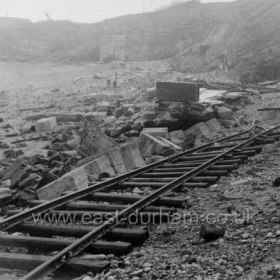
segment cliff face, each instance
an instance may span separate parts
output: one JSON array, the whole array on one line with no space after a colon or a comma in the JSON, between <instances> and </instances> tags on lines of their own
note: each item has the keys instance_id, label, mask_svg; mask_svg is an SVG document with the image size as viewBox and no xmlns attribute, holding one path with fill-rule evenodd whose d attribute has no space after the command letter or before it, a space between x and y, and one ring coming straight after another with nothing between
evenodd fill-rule
<instances>
[{"instance_id":1,"label":"cliff face","mask_svg":"<svg viewBox=\"0 0 280 280\"><path fill-rule=\"evenodd\" d=\"M248 67L257 61L264 58L277 58L280 52L280 31L279 27L280 21L280 5L279 0L240 0L235 2L206 4L192 3L179 4L162 11L136 15L131 15L108 20L95 24L81 24L64 21L52 21L33 23L27 20L0 18L0 59L42 60L79 61L94 61L99 60L100 49L104 37L120 35L124 35L126 39L125 48L125 56L129 59L170 59L175 68L187 71L207 71L220 67L227 71L236 68Z\"/></svg>"}]
</instances>

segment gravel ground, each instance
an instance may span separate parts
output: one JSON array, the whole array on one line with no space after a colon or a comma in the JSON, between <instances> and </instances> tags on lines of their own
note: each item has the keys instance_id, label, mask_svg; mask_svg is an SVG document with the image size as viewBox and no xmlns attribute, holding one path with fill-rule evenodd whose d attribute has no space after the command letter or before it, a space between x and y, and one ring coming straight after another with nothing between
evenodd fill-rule
<instances>
[{"instance_id":1,"label":"gravel ground","mask_svg":"<svg viewBox=\"0 0 280 280\"><path fill-rule=\"evenodd\" d=\"M151 237L142 247L134 249L132 253L127 256L113 260L109 271L92 278L113 280L120 279L126 280L131 279L135 280L140 279L214 279L218 280L225 279L280 279L280 256L279 252L280 246L280 189L272 186L274 180L278 173L280 144L276 144L265 146L264 152L249 160L248 164L242 166L227 177L223 177L219 182L208 189L191 189L188 194L191 208L181 211L182 216L191 212L194 216L199 217L200 222L181 220L179 224L163 225L157 225L150 227ZM213 219L220 219L220 223L226 226L225 236L213 242L205 243L199 238L199 229L204 220L209 217ZM84 276L85 280L90 278Z\"/></svg>"}]
</instances>

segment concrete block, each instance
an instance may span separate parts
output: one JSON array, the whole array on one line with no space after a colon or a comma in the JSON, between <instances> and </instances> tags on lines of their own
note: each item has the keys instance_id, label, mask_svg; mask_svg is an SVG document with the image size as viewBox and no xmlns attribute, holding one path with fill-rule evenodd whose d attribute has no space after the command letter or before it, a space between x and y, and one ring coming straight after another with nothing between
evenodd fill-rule
<instances>
[{"instance_id":1,"label":"concrete block","mask_svg":"<svg viewBox=\"0 0 280 280\"><path fill-rule=\"evenodd\" d=\"M104 155L88 163L75 169L56 180L43 187L37 191L37 195L39 199L44 200L51 200L55 198L60 197L64 192L69 191L77 190L87 188L89 184L89 176L92 179L98 180L101 174L107 173L110 176L114 176L115 172L108 157Z\"/></svg>"},{"instance_id":2,"label":"concrete block","mask_svg":"<svg viewBox=\"0 0 280 280\"><path fill-rule=\"evenodd\" d=\"M185 139L185 143L192 143L196 139L203 136L207 138L210 134L210 131L207 125L203 122L201 122L184 131Z\"/></svg>"},{"instance_id":3,"label":"concrete block","mask_svg":"<svg viewBox=\"0 0 280 280\"><path fill-rule=\"evenodd\" d=\"M222 107L217 107L217 112L219 120L220 119L231 119L233 117L233 113L232 110L224 106L220 106Z\"/></svg>"},{"instance_id":4,"label":"concrete block","mask_svg":"<svg viewBox=\"0 0 280 280\"><path fill-rule=\"evenodd\" d=\"M208 127L211 133L213 133L221 131L221 126L217 119L215 118L213 119L212 119L206 122L206 124Z\"/></svg>"},{"instance_id":5,"label":"concrete block","mask_svg":"<svg viewBox=\"0 0 280 280\"><path fill-rule=\"evenodd\" d=\"M165 138L160 136L156 137L153 136L142 132L139 137L138 140L138 144L141 155L145 158L150 157L153 155L163 155L165 156L173 153L174 150L181 150L181 147L171 142Z\"/></svg>"},{"instance_id":6,"label":"concrete block","mask_svg":"<svg viewBox=\"0 0 280 280\"><path fill-rule=\"evenodd\" d=\"M25 119L28 121L35 121L39 120L43 118L55 117L58 123L59 122L76 122L80 120L83 114L79 113L71 113L67 112L63 113L53 112L55 113L38 114L27 116Z\"/></svg>"},{"instance_id":7,"label":"concrete block","mask_svg":"<svg viewBox=\"0 0 280 280\"><path fill-rule=\"evenodd\" d=\"M184 83L164 82L157 82L156 89L156 96L158 100L163 101L168 101L187 102L195 102L199 101L199 85L194 83Z\"/></svg>"},{"instance_id":8,"label":"concrete block","mask_svg":"<svg viewBox=\"0 0 280 280\"><path fill-rule=\"evenodd\" d=\"M154 137L159 136L166 138L168 138L168 128L166 127L155 127L151 128L144 128L142 131L143 133L148 134L154 136Z\"/></svg>"},{"instance_id":9,"label":"concrete block","mask_svg":"<svg viewBox=\"0 0 280 280\"><path fill-rule=\"evenodd\" d=\"M152 98L156 97L156 87L154 87L150 88L146 89L146 90L145 94L147 98Z\"/></svg>"},{"instance_id":10,"label":"concrete block","mask_svg":"<svg viewBox=\"0 0 280 280\"><path fill-rule=\"evenodd\" d=\"M173 139L184 140L185 137L184 132L183 130L177 130L179 131L175 131L169 132L170 139L173 140Z\"/></svg>"},{"instance_id":11,"label":"concrete block","mask_svg":"<svg viewBox=\"0 0 280 280\"><path fill-rule=\"evenodd\" d=\"M152 120L156 118L157 114L156 112L152 111L149 111L142 113L143 118L145 118L147 120Z\"/></svg>"},{"instance_id":12,"label":"concrete block","mask_svg":"<svg viewBox=\"0 0 280 280\"><path fill-rule=\"evenodd\" d=\"M121 151L123 159L124 162L127 170L130 171L135 169L140 168L146 165L145 161L143 159L137 146L138 145L132 144L121 145Z\"/></svg>"},{"instance_id":13,"label":"concrete block","mask_svg":"<svg viewBox=\"0 0 280 280\"><path fill-rule=\"evenodd\" d=\"M157 137L157 139L161 140L163 142L168 145L171 149L178 151L182 151L182 148L181 147L166 139L162 137Z\"/></svg>"},{"instance_id":14,"label":"concrete block","mask_svg":"<svg viewBox=\"0 0 280 280\"><path fill-rule=\"evenodd\" d=\"M38 120L35 124L35 131L38 133L43 133L52 131L57 125L56 119L55 117L51 117L49 118L45 118Z\"/></svg>"},{"instance_id":15,"label":"concrete block","mask_svg":"<svg viewBox=\"0 0 280 280\"><path fill-rule=\"evenodd\" d=\"M149 157L154 154L162 155L161 154L164 149L168 149L170 147L169 146L160 140L153 136L149 134L142 132L141 133L138 139L138 145L140 152L143 157Z\"/></svg>"},{"instance_id":16,"label":"concrete block","mask_svg":"<svg viewBox=\"0 0 280 280\"><path fill-rule=\"evenodd\" d=\"M81 189L87 188L89 183L88 177L88 173L84 166L82 166L66 174L60 178L56 180L37 190L37 193L38 199L43 200L51 200L59 197L64 193L67 191L71 191Z\"/></svg>"},{"instance_id":17,"label":"concrete block","mask_svg":"<svg viewBox=\"0 0 280 280\"><path fill-rule=\"evenodd\" d=\"M106 155L103 155L101 156L95 160L84 165L83 167L86 169L89 176L94 179L97 180L99 179L100 175L105 173L112 177L115 175L115 172L109 159Z\"/></svg>"},{"instance_id":18,"label":"concrete block","mask_svg":"<svg viewBox=\"0 0 280 280\"><path fill-rule=\"evenodd\" d=\"M121 149L119 148L114 148L109 151L108 150L107 154L106 154L110 161L112 166L113 166L116 173L119 174L123 174L127 172L127 170L122 156Z\"/></svg>"}]
</instances>

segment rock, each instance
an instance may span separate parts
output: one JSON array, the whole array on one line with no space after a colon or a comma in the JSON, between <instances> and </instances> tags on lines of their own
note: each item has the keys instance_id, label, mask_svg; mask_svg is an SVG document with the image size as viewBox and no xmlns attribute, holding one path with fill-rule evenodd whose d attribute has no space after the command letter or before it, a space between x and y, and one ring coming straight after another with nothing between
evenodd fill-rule
<instances>
[{"instance_id":1,"label":"rock","mask_svg":"<svg viewBox=\"0 0 280 280\"><path fill-rule=\"evenodd\" d=\"M143 269L141 269L136 271L135 271L131 273L130 274L131 277L134 277L139 276L143 273ZM136 278L140 279L138 277ZM136 280L135 278L134 280Z\"/></svg>"},{"instance_id":2,"label":"rock","mask_svg":"<svg viewBox=\"0 0 280 280\"><path fill-rule=\"evenodd\" d=\"M267 233L266 238L274 238L274 236L272 232L268 232L270 233Z\"/></svg>"},{"instance_id":3,"label":"rock","mask_svg":"<svg viewBox=\"0 0 280 280\"><path fill-rule=\"evenodd\" d=\"M49 118L45 118L38 120L35 124L35 131L38 133L42 133L51 132L57 125L56 119L55 117L51 117Z\"/></svg>"},{"instance_id":4,"label":"rock","mask_svg":"<svg viewBox=\"0 0 280 280\"><path fill-rule=\"evenodd\" d=\"M199 123L198 123L190 128L184 131L185 139L191 138L195 136L195 138L202 137L200 136L207 137L210 135L210 131L207 125L203 122Z\"/></svg>"},{"instance_id":5,"label":"rock","mask_svg":"<svg viewBox=\"0 0 280 280\"><path fill-rule=\"evenodd\" d=\"M148 267L152 267L152 264L147 262L143 264L142 267L144 268Z\"/></svg>"},{"instance_id":6,"label":"rock","mask_svg":"<svg viewBox=\"0 0 280 280\"><path fill-rule=\"evenodd\" d=\"M278 177L274 180L273 185L275 187L280 187L280 177Z\"/></svg>"},{"instance_id":7,"label":"rock","mask_svg":"<svg viewBox=\"0 0 280 280\"><path fill-rule=\"evenodd\" d=\"M156 112L152 111L147 111L143 113L141 113L141 118L142 116L145 120L150 121L154 120L156 118L157 114Z\"/></svg>"},{"instance_id":8,"label":"rock","mask_svg":"<svg viewBox=\"0 0 280 280\"><path fill-rule=\"evenodd\" d=\"M154 119L154 123L156 126L160 126L164 127L167 126L171 126L171 124L175 124L173 123L177 121L177 119L172 117L170 113L171 112L166 111L160 114Z\"/></svg>"},{"instance_id":9,"label":"rock","mask_svg":"<svg viewBox=\"0 0 280 280\"><path fill-rule=\"evenodd\" d=\"M0 187L0 196L7 195L11 195L11 190L8 188Z\"/></svg>"},{"instance_id":10,"label":"rock","mask_svg":"<svg viewBox=\"0 0 280 280\"><path fill-rule=\"evenodd\" d=\"M13 129L13 126L10 124L8 123L4 125L1 127L4 129Z\"/></svg>"},{"instance_id":11,"label":"rock","mask_svg":"<svg viewBox=\"0 0 280 280\"><path fill-rule=\"evenodd\" d=\"M66 142L66 144L70 149L75 150L79 148L80 146L81 141L81 137L80 136L76 134L72 134Z\"/></svg>"},{"instance_id":12,"label":"rock","mask_svg":"<svg viewBox=\"0 0 280 280\"><path fill-rule=\"evenodd\" d=\"M41 179L41 176L37 175L39 174L32 173L34 174L31 174L26 178L25 179L20 181L18 184L18 189L22 190L28 187L37 187L37 186Z\"/></svg>"},{"instance_id":13,"label":"rock","mask_svg":"<svg viewBox=\"0 0 280 280\"><path fill-rule=\"evenodd\" d=\"M20 129L19 127L19 132L22 134L33 132L35 132L35 127L32 122L29 122L25 123Z\"/></svg>"},{"instance_id":14,"label":"rock","mask_svg":"<svg viewBox=\"0 0 280 280\"><path fill-rule=\"evenodd\" d=\"M168 138L168 128L166 127L155 127L151 128L144 128L142 132L153 136L155 137L160 136L166 138Z\"/></svg>"},{"instance_id":15,"label":"rock","mask_svg":"<svg viewBox=\"0 0 280 280\"><path fill-rule=\"evenodd\" d=\"M183 130L179 130L177 131L173 131L169 133L169 135L172 142L175 138L176 139L182 141L184 141L185 135Z\"/></svg>"},{"instance_id":16,"label":"rock","mask_svg":"<svg viewBox=\"0 0 280 280\"><path fill-rule=\"evenodd\" d=\"M139 132L136 130L131 130L127 132L124 134L126 137L138 137L139 136Z\"/></svg>"},{"instance_id":17,"label":"rock","mask_svg":"<svg viewBox=\"0 0 280 280\"><path fill-rule=\"evenodd\" d=\"M205 223L201 225L200 230L200 237L202 240L203 238L205 242L209 242L214 241L224 236L226 229L217 225L213 224Z\"/></svg>"},{"instance_id":18,"label":"rock","mask_svg":"<svg viewBox=\"0 0 280 280\"><path fill-rule=\"evenodd\" d=\"M14 129L14 130L5 135L5 137L16 137L20 136L20 132Z\"/></svg>"},{"instance_id":19,"label":"rock","mask_svg":"<svg viewBox=\"0 0 280 280\"><path fill-rule=\"evenodd\" d=\"M216 108L218 117L220 119L231 119L233 117L233 113L232 110L227 107L223 106L220 106Z\"/></svg>"},{"instance_id":20,"label":"rock","mask_svg":"<svg viewBox=\"0 0 280 280\"><path fill-rule=\"evenodd\" d=\"M156 87L151 87L153 88L149 88L145 90L145 96L149 99L155 98L156 96Z\"/></svg>"},{"instance_id":21,"label":"rock","mask_svg":"<svg viewBox=\"0 0 280 280\"><path fill-rule=\"evenodd\" d=\"M121 146L121 151L123 160L125 164L127 170L129 171L142 167L144 167L146 164L141 155L138 147L136 144L132 143L133 144L126 144Z\"/></svg>"},{"instance_id":22,"label":"rock","mask_svg":"<svg viewBox=\"0 0 280 280\"><path fill-rule=\"evenodd\" d=\"M138 138L138 146L142 157L150 157L153 155L166 155L166 153L171 154L173 153L173 147L172 147L168 144L164 142L160 139L149 134L141 132L140 136Z\"/></svg>"},{"instance_id":23,"label":"rock","mask_svg":"<svg viewBox=\"0 0 280 280\"><path fill-rule=\"evenodd\" d=\"M156 138L160 140L169 146L172 150L180 152L182 151L182 148L179 146L170 141L165 138L159 136L159 137Z\"/></svg>"},{"instance_id":24,"label":"rock","mask_svg":"<svg viewBox=\"0 0 280 280\"><path fill-rule=\"evenodd\" d=\"M128 108L126 113L125 116L127 117L131 116L135 114L135 109L131 107L129 108Z\"/></svg>"},{"instance_id":25,"label":"rock","mask_svg":"<svg viewBox=\"0 0 280 280\"><path fill-rule=\"evenodd\" d=\"M11 186L11 181L12 180L8 179L4 181L3 182L3 187L6 188L10 188Z\"/></svg>"},{"instance_id":26,"label":"rock","mask_svg":"<svg viewBox=\"0 0 280 280\"><path fill-rule=\"evenodd\" d=\"M45 118L55 117L58 123L59 122L76 122L80 121L83 114L79 113L72 113L67 112L63 113L57 113L41 114L31 115L25 118L28 121L36 121Z\"/></svg>"},{"instance_id":27,"label":"rock","mask_svg":"<svg viewBox=\"0 0 280 280\"><path fill-rule=\"evenodd\" d=\"M12 187L18 183L26 173L25 169L27 165L23 159L18 159L10 166L2 171L1 172L0 176L3 178L3 181L10 179L11 183L11 187Z\"/></svg>"},{"instance_id":28,"label":"rock","mask_svg":"<svg viewBox=\"0 0 280 280\"><path fill-rule=\"evenodd\" d=\"M127 169L122 155L121 150L119 147L116 147L107 152L106 154L115 170L116 174L123 174L127 172Z\"/></svg>"},{"instance_id":29,"label":"rock","mask_svg":"<svg viewBox=\"0 0 280 280\"><path fill-rule=\"evenodd\" d=\"M87 188L89 183L88 175L89 175L87 170L84 165L66 174L60 178L52 182L37 190L37 195L39 199L44 200L51 200L61 196L61 195L67 191L71 191L81 189Z\"/></svg>"},{"instance_id":30,"label":"rock","mask_svg":"<svg viewBox=\"0 0 280 280\"><path fill-rule=\"evenodd\" d=\"M79 135L81 138L81 143L79 148L78 151L79 154L85 157L90 156L92 156L96 154L102 154L106 152L112 148L118 146L118 144L112 139L105 135L97 125L96 123L92 122L87 122L89 123L85 123L83 128L80 132L79 130Z\"/></svg>"},{"instance_id":31,"label":"rock","mask_svg":"<svg viewBox=\"0 0 280 280\"><path fill-rule=\"evenodd\" d=\"M9 149L10 148L8 144L2 141L0 141L0 149Z\"/></svg>"},{"instance_id":32,"label":"rock","mask_svg":"<svg viewBox=\"0 0 280 280\"><path fill-rule=\"evenodd\" d=\"M149 164L160 161L165 159L165 157L164 156L154 155L150 158L149 159L147 163L148 164Z\"/></svg>"},{"instance_id":33,"label":"rock","mask_svg":"<svg viewBox=\"0 0 280 280\"><path fill-rule=\"evenodd\" d=\"M102 176L109 177L113 177L115 174L115 172L108 157L105 154L99 157L95 160L83 166L86 170L88 174L89 175L96 180L99 180Z\"/></svg>"},{"instance_id":34,"label":"rock","mask_svg":"<svg viewBox=\"0 0 280 280\"><path fill-rule=\"evenodd\" d=\"M215 133L221 131L221 126L217 119L215 118L214 118L210 120L205 123L208 127L211 133Z\"/></svg>"},{"instance_id":35,"label":"rock","mask_svg":"<svg viewBox=\"0 0 280 280\"><path fill-rule=\"evenodd\" d=\"M114 116L109 116L105 118L104 123L107 124L111 124L111 125L116 122L116 117Z\"/></svg>"},{"instance_id":36,"label":"rock","mask_svg":"<svg viewBox=\"0 0 280 280\"><path fill-rule=\"evenodd\" d=\"M93 280L93 278L89 276L86 276L81 279L83 280Z\"/></svg>"},{"instance_id":37,"label":"rock","mask_svg":"<svg viewBox=\"0 0 280 280\"><path fill-rule=\"evenodd\" d=\"M24 154L22 150L7 149L9 150L5 150L3 153L3 155L7 158L17 158L17 157L22 155Z\"/></svg>"}]
</instances>

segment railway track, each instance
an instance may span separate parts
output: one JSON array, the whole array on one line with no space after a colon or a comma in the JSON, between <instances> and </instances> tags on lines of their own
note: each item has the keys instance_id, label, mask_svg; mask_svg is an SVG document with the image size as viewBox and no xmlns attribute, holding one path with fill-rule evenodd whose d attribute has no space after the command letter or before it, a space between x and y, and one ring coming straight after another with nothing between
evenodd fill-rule
<instances>
[{"instance_id":1,"label":"railway track","mask_svg":"<svg viewBox=\"0 0 280 280\"><path fill-rule=\"evenodd\" d=\"M73 269L98 272L107 268L109 264L107 261L88 261L80 257L82 252L122 255L128 253L134 245L139 245L149 237L146 229L141 228L141 221L163 222L175 212L177 208L184 208L186 200L183 194L187 188L205 188L214 183L222 176L235 169L249 157L261 152L263 146L279 140L280 134L280 126L268 130L252 135L252 131L243 131L237 134L220 139L133 171L90 186L86 189L67 194L52 201L32 201L29 209L21 212L13 211L8 212L8 217L0 222L0 231L4 232L0 237L0 247L19 248L25 248L24 253L0 253L0 266L29 269L23 280L40 279L62 268ZM131 217L135 218L132 223L140 225L131 227ZM22 232L22 236L12 234L16 232ZM133 193L136 187L139 194ZM58 253L52 255L48 254L54 251Z\"/></svg>"}]
</instances>

